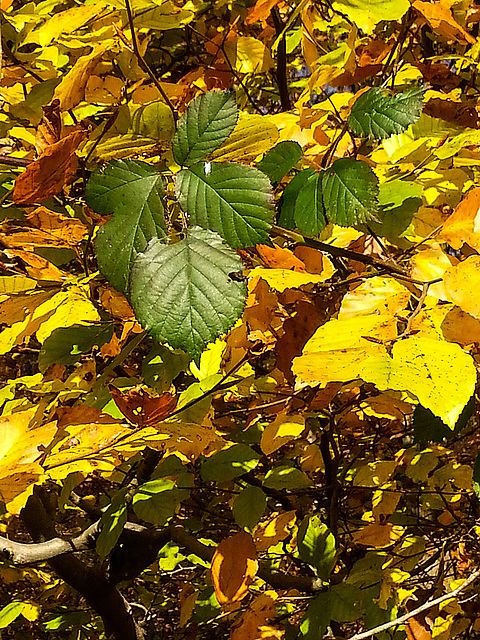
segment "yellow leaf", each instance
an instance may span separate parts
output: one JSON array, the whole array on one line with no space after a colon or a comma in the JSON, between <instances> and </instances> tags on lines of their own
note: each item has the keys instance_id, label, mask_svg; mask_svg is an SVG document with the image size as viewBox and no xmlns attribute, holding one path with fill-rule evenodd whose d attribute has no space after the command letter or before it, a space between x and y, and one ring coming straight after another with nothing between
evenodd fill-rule
<instances>
[{"instance_id":1,"label":"yellow leaf","mask_svg":"<svg viewBox=\"0 0 480 640\"><path fill-rule=\"evenodd\" d=\"M25 37L24 43L39 43L41 47L45 47L58 38L62 34L68 34L72 33L103 12L107 5L106 3L98 3L90 5L82 4L55 14L40 26Z\"/></svg>"},{"instance_id":2,"label":"yellow leaf","mask_svg":"<svg viewBox=\"0 0 480 640\"><path fill-rule=\"evenodd\" d=\"M290 416L282 413L277 416L275 420L267 425L262 435L260 447L265 455L269 455L293 439L298 438L305 429L305 418L302 416Z\"/></svg>"},{"instance_id":3,"label":"yellow leaf","mask_svg":"<svg viewBox=\"0 0 480 640\"><path fill-rule=\"evenodd\" d=\"M286 289L293 289L312 284L324 282L332 276L335 270L330 260L324 258L324 269L321 275L317 275L304 272L293 271L286 269L273 269L257 268L251 271L249 275L251 277L258 276L267 281L271 288L282 293Z\"/></svg>"},{"instance_id":4,"label":"yellow leaf","mask_svg":"<svg viewBox=\"0 0 480 640\"><path fill-rule=\"evenodd\" d=\"M464 311L475 318L480 319L480 298L476 287L480 287L480 256L473 255L468 257L463 261L452 267L447 270L444 275L444 286L449 299Z\"/></svg>"},{"instance_id":5,"label":"yellow leaf","mask_svg":"<svg viewBox=\"0 0 480 640\"><path fill-rule=\"evenodd\" d=\"M380 524L375 522L368 525L360 531L357 531L352 534L353 539L356 544L378 548L389 546L398 540L402 535L405 529L404 527L388 523Z\"/></svg>"},{"instance_id":6,"label":"yellow leaf","mask_svg":"<svg viewBox=\"0 0 480 640\"><path fill-rule=\"evenodd\" d=\"M223 540L216 549L211 564L211 575L217 599L220 604L226 604L238 601L247 595L249 587L254 580L258 567L257 552L250 533L242 531Z\"/></svg>"},{"instance_id":7,"label":"yellow leaf","mask_svg":"<svg viewBox=\"0 0 480 640\"><path fill-rule=\"evenodd\" d=\"M435 34L441 35L450 40L453 39L463 45L472 44L476 42L475 38L471 35L455 20L449 7L445 2L440 1L426 2L419 0L415 0L412 5L427 21Z\"/></svg>"},{"instance_id":8,"label":"yellow leaf","mask_svg":"<svg viewBox=\"0 0 480 640\"><path fill-rule=\"evenodd\" d=\"M395 279L387 277L376 276L366 280L356 288L349 292L344 296L338 316L339 320L355 316L375 313L395 315L396 312L406 307L410 298L411 294L402 284L398 283Z\"/></svg>"},{"instance_id":9,"label":"yellow leaf","mask_svg":"<svg viewBox=\"0 0 480 640\"><path fill-rule=\"evenodd\" d=\"M368 34L373 32L375 26L382 21L391 21L400 19L406 13L410 7L408 0L334 0L332 5L333 9L349 16L361 30Z\"/></svg>"},{"instance_id":10,"label":"yellow leaf","mask_svg":"<svg viewBox=\"0 0 480 640\"><path fill-rule=\"evenodd\" d=\"M9 276L0 276L0 294L17 294L26 291L30 290L35 289L36 285L36 281L32 279L25 276L18 276L13 275Z\"/></svg>"},{"instance_id":11,"label":"yellow leaf","mask_svg":"<svg viewBox=\"0 0 480 640\"><path fill-rule=\"evenodd\" d=\"M25 602L23 603L22 616L24 617L31 622L32 622L38 619L40 611L39 607L37 605Z\"/></svg>"},{"instance_id":12,"label":"yellow leaf","mask_svg":"<svg viewBox=\"0 0 480 640\"><path fill-rule=\"evenodd\" d=\"M99 321L100 317L95 306L80 287L74 286L60 292L51 298L38 308L34 316L49 314L48 320L43 321L36 333L37 338L41 343L57 328Z\"/></svg>"},{"instance_id":13,"label":"yellow leaf","mask_svg":"<svg viewBox=\"0 0 480 640\"><path fill-rule=\"evenodd\" d=\"M264 73L273 67L273 61L269 50L258 38L239 36L226 42L224 48L230 62L238 73Z\"/></svg>"},{"instance_id":14,"label":"yellow leaf","mask_svg":"<svg viewBox=\"0 0 480 640\"><path fill-rule=\"evenodd\" d=\"M267 621L276 616L275 600L278 596L274 591L269 594L265 593L260 594L243 614L238 622L236 622L230 637L231 640L260 640L267 639L271 640L279 636L274 634L277 630L265 626ZM284 636L281 633L280 637Z\"/></svg>"},{"instance_id":15,"label":"yellow leaf","mask_svg":"<svg viewBox=\"0 0 480 640\"><path fill-rule=\"evenodd\" d=\"M382 341L393 340L397 336L396 321L392 316L371 315L367 316L354 317L343 320L333 319L321 326L306 344L301 355L293 360L292 370L297 379L297 384L310 385L315 385L319 384L323 386L332 381L346 381L361 377L360 372L366 358L375 354L386 354L386 349Z\"/></svg>"},{"instance_id":16,"label":"yellow leaf","mask_svg":"<svg viewBox=\"0 0 480 640\"><path fill-rule=\"evenodd\" d=\"M476 380L476 370L473 359L461 349L459 345L429 338L412 337L395 343L392 350L392 357L385 353L370 357L362 366L360 376L365 381L374 383L380 390L392 389L406 391L415 395L423 406L428 408L446 424L453 429L460 414L473 393Z\"/></svg>"},{"instance_id":17,"label":"yellow leaf","mask_svg":"<svg viewBox=\"0 0 480 640\"><path fill-rule=\"evenodd\" d=\"M221 146L209 155L209 159L222 161L244 161L248 159L254 159L269 150L277 142L279 135L276 125L266 116L245 114L241 116L233 132Z\"/></svg>"},{"instance_id":18,"label":"yellow leaf","mask_svg":"<svg viewBox=\"0 0 480 640\"><path fill-rule=\"evenodd\" d=\"M442 278L446 270L451 267L452 262L439 246L435 244L427 249L419 252L412 258L412 277L425 282L437 279ZM429 286L428 293L428 297L435 297L444 300L448 300L443 281Z\"/></svg>"},{"instance_id":19,"label":"yellow leaf","mask_svg":"<svg viewBox=\"0 0 480 640\"><path fill-rule=\"evenodd\" d=\"M386 483L386 484L374 492L372 499L372 512L376 522L382 524L387 517L394 513L402 494L393 490L397 487L395 482Z\"/></svg>"},{"instance_id":20,"label":"yellow leaf","mask_svg":"<svg viewBox=\"0 0 480 640\"><path fill-rule=\"evenodd\" d=\"M379 461L367 463L359 467L355 475L353 483L356 486L377 487L383 485L389 479L396 469L398 464L396 460L379 460Z\"/></svg>"}]
</instances>

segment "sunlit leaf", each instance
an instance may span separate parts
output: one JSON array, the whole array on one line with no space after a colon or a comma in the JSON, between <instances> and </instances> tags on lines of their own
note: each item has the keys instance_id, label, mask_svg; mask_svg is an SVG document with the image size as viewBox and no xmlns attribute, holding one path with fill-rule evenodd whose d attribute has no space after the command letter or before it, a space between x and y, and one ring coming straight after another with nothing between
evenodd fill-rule
<instances>
[{"instance_id":1,"label":"sunlit leaf","mask_svg":"<svg viewBox=\"0 0 480 640\"><path fill-rule=\"evenodd\" d=\"M201 467L201 474L203 479L208 482L217 481L228 481L245 474L252 470L257 466L261 456L248 446L243 444L236 444L211 456L204 461Z\"/></svg>"},{"instance_id":2,"label":"sunlit leaf","mask_svg":"<svg viewBox=\"0 0 480 640\"><path fill-rule=\"evenodd\" d=\"M190 166L202 160L210 153L219 147L234 129L238 117L238 113L233 94L226 92L210 92L200 96L189 105L186 111L179 120L173 142L173 151L175 159L181 166Z\"/></svg>"},{"instance_id":3,"label":"sunlit leaf","mask_svg":"<svg viewBox=\"0 0 480 640\"><path fill-rule=\"evenodd\" d=\"M282 465L269 470L266 474L263 483L264 487L278 490L282 489L291 490L306 488L312 486L312 482L305 473L293 466Z\"/></svg>"},{"instance_id":4,"label":"sunlit leaf","mask_svg":"<svg viewBox=\"0 0 480 640\"><path fill-rule=\"evenodd\" d=\"M369 165L365 162L348 158L343 158L334 162L329 169L322 174L321 188L323 193L323 202L328 220L341 226L348 226L374 219L378 204L378 180Z\"/></svg>"},{"instance_id":5,"label":"sunlit leaf","mask_svg":"<svg viewBox=\"0 0 480 640\"><path fill-rule=\"evenodd\" d=\"M257 169L234 163L205 162L196 164L189 169L182 170L176 176L176 193L182 207L189 216L191 223L216 232L224 238L232 248L248 247L267 241L269 230L273 222L273 195L269 179Z\"/></svg>"},{"instance_id":6,"label":"sunlit leaf","mask_svg":"<svg viewBox=\"0 0 480 640\"><path fill-rule=\"evenodd\" d=\"M218 601L222 604L234 602L240 600L247 595L249 586L253 581L258 568L257 553L251 535L245 532L240 532L223 540L217 548L213 557L211 565L211 575Z\"/></svg>"},{"instance_id":7,"label":"sunlit leaf","mask_svg":"<svg viewBox=\"0 0 480 640\"><path fill-rule=\"evenodd\" d=\"M333 9L347 15L360 29L369 34L373 32L375 26L380 22L384 20L390 21L399 19L407 12L410 7L408 0L334 0L333 5Z\"/></svg>"},{"instance_id":8,"label":"sunlit leaf","mask_svg":"<svg viewBox=\"0 0 480 640\"><path fill-rule=\"evenodd\" d=\"M245 284L231 279L230 274L243 270L242 262L229 247L225 245L219 236L212 232L195 227L185 231L183 241L168 246L159 240L153 240L144 253L139 254L133 266L131 278L131 301L139 322L160 342L167 342L170 346L188 351L193 357L198 358L206 345L230 329L243 311L246 291Z\"/></svg>"},{"instance_id":9,"label":"sunlit leaf","mask_svg":"<svg viewBox=\"0 0 480 640\"><path fill-rule=\"evenodd\" d=\"M391 95L387 91L374 87L361 94L352 106L348 120L348 124L354 133L359 136L381 139L404 132L412 124L418 120L423 104L423 97L426 89L424 85L405 92Z\"/></svg>"},{"instance_id":10,"label":"sunlit leaf","mask_svg":"<svg viewBox=\"0 0 480 640\"><path fill-rule=\"evenodd\" d=\"M336 559L336 550L335 537L324 523L323 524L318 516L305 517L299 527L297 537L297 546L299 555L301 559L314 567L319 577L324 580L328 581Z\"/></svg>"},{"instance_id":11,"label":"sunlit leaf","mask_svg":"<svg viewBox=\"0 0 480 640\"><path fill-rule=\"evenodd\" d=\"M110 552L116 544L122 532L127 520L127 509L126 494L129 489L121 489L115 495L111 503L102 516L99 527L100 533L96 542L96 548L97 552L101 558L105 558Z\"/></svg>"},{"instance_id":12,"label":"sunlit leaf","mask_svg":"<svg viewBox=\"0 0 480 640\"><path fill-rule=\"evenodd\" d=\"M115 288L123 292L127 292L129 274L133 263L138 253L144 251L149 241L153 238L166 239L166 226L163 205L163 179L160 173L147 163L135 160L118 161L107 164L106 170L100 170L94 173L87 184L85 197L89 206L102 215L114 214L111 219L98 230L95 246L98 263L101 270Z\"/></svg>"}]
</instances>

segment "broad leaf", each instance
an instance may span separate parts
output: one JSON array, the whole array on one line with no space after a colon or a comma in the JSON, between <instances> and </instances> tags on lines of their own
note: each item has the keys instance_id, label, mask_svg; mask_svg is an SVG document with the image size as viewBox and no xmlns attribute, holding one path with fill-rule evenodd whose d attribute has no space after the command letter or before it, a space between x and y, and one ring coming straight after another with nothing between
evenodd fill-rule
<instances>
[{"instance_id":1,"label":"broad leaf","mask_svg":"<svg viewBox=\"0 0 480 640\"><path fill-rule=\"evenodd\" d=\"M304 519L299 528L297 538L297 546L300 558L315 568L319 577L324 581L328 581L335 562L336 554L336 550L335 537L325 524L321 522L319 516L311 516Z\"/></svg>"},{"instance_id":2,"label":"broad leaf","mask_svg":"<svg viewBox=\"0 0 480 640\"><path fill-rule=\"evenodd\" d=\"M282 465L269 470L266 474L263 484L266 488L281 490L280 489L292 490L306 488L312 486L312 482L305 473L293 466Z\"/></svg>"},{"instance_id":3,"label":"broad leaf","mask_svg":"<svg viewBox=\"0 0 480 640\"><path fill-rule=\"evenodd\" d=\"M315 170L312 168L307 168L295 175L285 188L280 199L280 212L277 219L279 227L280 226L287 229L295 229L295 207L297 199L303 188L310 177L315 175Z\"/></svg>"},{"instance_id":4,"label":"broad leaf","mask_svg":"<svg viewBox=\"0 0 480 640\"><path fill-rule=\"evenodd\" d=\"M134 160L113 161L104 169L94 173L87 184L86 197L87 204L98 213L105 215L113 214L112 218L98 230L95 247L99 268L113 286L121 292L127 292L129 273L137 254L145 249L151 238L166 238L166 226L162 201L163 193L163 186L161 174L149 164Z\"/></svg>"},{"instance_id":5,"label":"broad leaf","mask_svg":"<svg viewBox=\"0 0 480 640\"><path fill-rule=\"evenodd\" d=\"M260 170L268 176L273 184L279 183L282 179L297 163L301 159L303 154L301 146L297 142L291 141L281 141L268 152L256 166Z\"/></svg>"},{"instance_id":6,"label":"broad leaf","mask_svg":"<svg viewBox=\"0 0 480 640\"><path fill-rule=\"evenodd\" d=\"M324 172L311 175L302 186L296 199L294 212L295 221L298 228L307 235L316 236L324 229L328 222L323 201L322 183Z\"/></svg>"},{"instance_id":7,"label":"broad leaf","mask_svg":"<svg viewBox=\"0 0 480 640\"><path fill-rule=\"evenodd\" d=\"M133 508L137 516L143 520L158 526L163 526L174 514L181 501L188 498L190 491L187 489L181 489L177 488L176 483L170 479L164 478L159 478L145 483L140 486L132 501Z\"/></svg>"},{"instance_id":8,"label":"broad leaf","mask_svg":"<svg viewBox=\"0 0 480 640\"><path fill-rule=\"evenodd\" d=\"M174 348L181 348L197 359L206 345L228 330L242 314L246 293L245 283L231 280L230 274L243 270L243 264L233 251L223 243L218 234L195 227L186 231L184 240L172 245L167 245L157 239L151 241L146 251L138 256L132 268L131 281L131 301L137 318L156 340L167 343Z\"/></svg>"},{"instance_id":9,"label":"broad leaf","mask_svg":"<svg viewBox=\"0 0 480 640\"><path fill-rule=\"evenodd\" d=\"M236 444L228 448L220 451L204 461L201 468L201 473L202 477L206 482L219 481L228 481L245 474L252 470L257 466L261 456L248 446L244 444Z\"/></svg>"},{"instance_id":10,"label":"broad leaf","mask_svg":"<svg viewBox=\"0 0 480 640\"><path fill-rule=\"evenodd\" d=\"M99 556L103 558L107 556L116 544L122 532L127 520L127 505L126 498L127 488L120 490L114 497L111 503L102 516L99 527L100 533L96 542L96 550Z\"/></svg>"},{"instance_id":11,"label":"broad leaf","mask_svg":"<svg viewBox=\"0 0 480 640\"><path fill-rule=\"evenodd\" d=\"M359 136L381 139L386 138L392 135L401 133L418 120L423 106L423 99L426 87L422 86L392 96L385 90L378 88L372 88L360 95L353 105L348 120L348 124L354 133Z\"/></svg>"},{"instance_id":12,"label":"broad leaf","mask_svg":"<svg viewBox=\"0 0 480 640\"><path fill-rule=\"evenodd\" d=\"M369 165L365 162L348 158L343 158L334 162L330 168L323 173L322 182L323 200L328 220L341 226L348 226L366 222L370 219L375 219L375 213L377 208L378 188L378 180Z\"/></svg>"},{"instance_id":13,"label":"broad leaf","mask_svg":"<svg viewBox=\"0 0 480 640\"><path fill-rule=\"evenodd\" d=\"M464 352L458 344L421 337L411 337L395 343L392 350L392 358L387 354L370 357L364 364L359 375L365 381L374 383L380 390L390 389L407 391L415 395L423 406L430 410L448 426L453 429L458 418L472 395L476 380L476 371L473 358Z\"/></svg>"},{"instance_id":14,"label":"broad leaf","mask_svg":"<svg viewBox=\"0 0 480 640\"><path fill-rule=\"evenodd\" d=\"M173 152L175 160L182 166L190 166L202 160L221 145L234 129L238 118L238 112L233 94L226 92L210 92L202 95L190 103L186 111L179 120L176 132L173 141Z\"/></svg>"},{"instance_id":15,"label":"broad leaf","mask_svg":"<svg viewBox=\"0 0 480 640\"><path fill-rule=\"evenodd\" d=\"M269 230L273 222L273 196L270 181L263 173L254 168L234 163L226 163L204 162L179 172L176 177L176 191L180 204L189 216L192 223L220 234L232 248L244 248L267 242Z\"/></svg>"},{"instance_id":16,"label":"broad leaf","mask_svg":"<svg viewBox=\"0 0 480 640\"><path fill-rule=\"evenodd\" d=\"M249 485L243 488L234 500L232 508L235 521L240 527L252 531L258 523L266 508L267 500L265 493L258 487Z\"/></svg>"}]
</instances>

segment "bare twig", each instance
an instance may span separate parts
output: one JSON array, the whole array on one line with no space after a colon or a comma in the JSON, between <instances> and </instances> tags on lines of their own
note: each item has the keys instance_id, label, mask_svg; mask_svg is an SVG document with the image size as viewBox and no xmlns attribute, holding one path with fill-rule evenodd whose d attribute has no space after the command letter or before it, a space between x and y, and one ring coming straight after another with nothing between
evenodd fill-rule
<instances>
[{"instance_id":1,"label":"bare twig","mask_svg":"<svg viewBox=\"0 0 480 640\"><path fill-rule=\"evenodd\" d=\"M384 624L364 632L352 636L349 640L363 640L372 637L377 634L399 625L403 624L410 619L425 611L426 611L447 600L454 598L476 580L480 575L480 568L477 568L465 581L464 583L451 592L443 595L433 600L428 601L422 605L404 615L397 618Z\"/></svg>"},{"instance_id":2,"label":"bare twig","mask_svg":"<svg viewBox=\"0 0 480 640\"><path fill-rule=\"evenodd\" d=\"M431 282L425 282L422 287L422 292L415 308L408 318L405 330L398 336L399 339L407 336L410 332L413 319L419 314L422 308L430 286Z\"/></svg>"}]
</instances>

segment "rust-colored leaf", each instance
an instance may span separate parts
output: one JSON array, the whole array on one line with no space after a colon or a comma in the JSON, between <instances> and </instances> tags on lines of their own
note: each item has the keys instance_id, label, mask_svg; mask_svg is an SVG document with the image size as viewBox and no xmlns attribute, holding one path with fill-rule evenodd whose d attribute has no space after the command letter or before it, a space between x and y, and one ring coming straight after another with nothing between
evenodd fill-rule
<instances>
[{"instance_id":1,"label":"rust-colored leaf","mask_svg":"<svg viewBox=\"0 0 480 640\"><path fill-rule=\"evenodd\" d=\"M60 101L56 99L49 105L42 107L43 112L43 116L38 126L35 142L35 147L39 156L49 146L58 142L61 138L61 134L62 126L60 112Z\"/></svg>"},{"instance_id":2,"label":"rust-colored leaf","mask_svg":"<svg viewBox=\"0 0 480 640\"><path fill-rule=\"evenodd\" d=\"M110 391L115 402L120 410L130 422L142 427L147 426L152 426L163 420L171 414L175 408L177 403L177 397L167 392L157 397L151 396L148 392L141 388L137 387L132 388L125 394L112 385L110 385Z\"/></svg>"},{"instance_id":3,"label":"rust-colored leaf","mask_svg":"<svg viewBox=\"0 0 480 640\"><path fill-rule=\"evenodd\" d=\"M78 164L78 160L74 152L87 136L87 131L80 130L72 133L46 148L40 158L30 164L23 173L16 180L13 196L15 203L25 205L38 203L59 193L65 185L73 180Z\"/></svg>"},{"instance_id":4,"label":"rust-colored leaf","mask_svg":"<svg viewBox=\"0 0 480 640\"><path fill-rule=\"evenodd\" d=\"M242 531L223 540L217 548L213 557L211 565L211 575L217 599L220 604L228 604L242 599L247 593L250 585L254 579L258 568L257 553L251 535Z\"/></svg>"}]
</instances>

